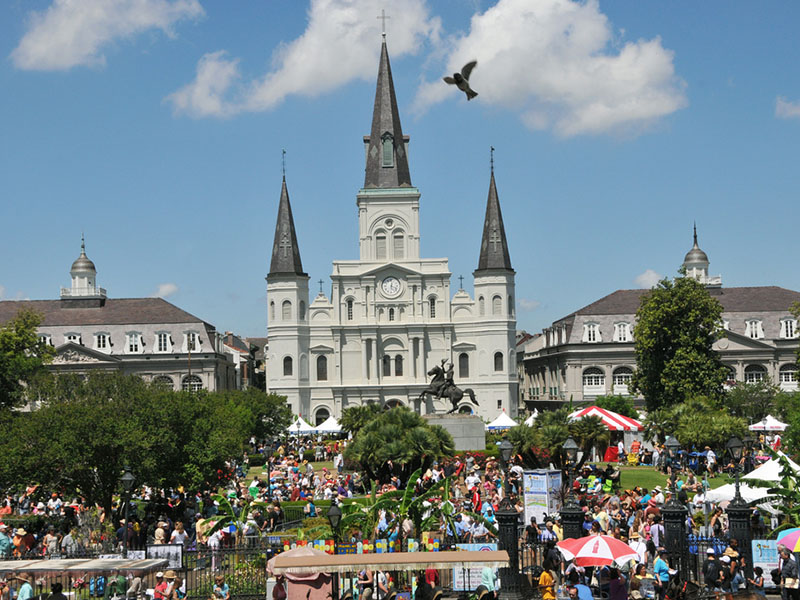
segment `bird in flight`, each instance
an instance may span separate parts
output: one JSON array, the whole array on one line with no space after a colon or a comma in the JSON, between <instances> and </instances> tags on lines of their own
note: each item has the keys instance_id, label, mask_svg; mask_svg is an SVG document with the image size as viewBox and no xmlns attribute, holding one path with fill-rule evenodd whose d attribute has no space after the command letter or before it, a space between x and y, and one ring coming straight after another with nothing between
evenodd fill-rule
<instances>
[{"instance_id":1,"label":"bird in flight","mask_svg":"<svg viewBox=\"0 0 800 600\"><path fill-rule=\"evenodd\" d=\"M470 100L479 94L470 88L469 82L469 78L472 71L478 62L474 60L467 63L462 69L460 73L458 72L454 73L452 77L447 76L443 78L446 83L452 85L456 85L459 90L465 92L468 101Z\"/></svg>"}]
</instances>

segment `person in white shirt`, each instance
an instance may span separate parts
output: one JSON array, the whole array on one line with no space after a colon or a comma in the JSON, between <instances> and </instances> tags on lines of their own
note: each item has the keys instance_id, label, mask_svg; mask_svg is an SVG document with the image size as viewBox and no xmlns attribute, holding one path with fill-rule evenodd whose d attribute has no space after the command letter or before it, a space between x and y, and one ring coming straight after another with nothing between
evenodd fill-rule
<instances>
[{"instance_id":1,"label":"person in white shirt","mask_svg":"<svg viewBox=\"0 0 800 600\"><path fill-rule=\"evenodd\" d=\"M647 548L646 543L642 541L638 532L631 529L628 545L636 552L639 558L638 563L641 564L646 564L647 556Z\"/></svg>"}]
</instances>

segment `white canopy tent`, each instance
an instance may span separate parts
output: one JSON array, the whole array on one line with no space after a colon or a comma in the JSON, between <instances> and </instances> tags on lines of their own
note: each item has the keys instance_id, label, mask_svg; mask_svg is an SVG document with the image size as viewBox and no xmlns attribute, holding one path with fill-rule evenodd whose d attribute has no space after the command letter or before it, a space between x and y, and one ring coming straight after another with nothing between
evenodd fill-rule
<instances>
[{"instance_id":1,"label":"white canopy tent","mask_svg":"<svg viewBox=\"0 0 800 600\"><path fill-rule=\"evenodd\" d=\"M778 482L780 479L781 466L778 460L771 459L741 478L744 480L760 480ZM778 453L782 456L786 457L789 462L791 468L796 472L800 472L800 466L782 453Z\"/></svg>"},{"instance_id":2,"label":"white canopy tent","mask_svg":"<svg viewBox=\"0 0 800 600\"><path fill-rule=\"evenodd\" d=\"M514 427L519 424L512 419L503 411L499 414L497 418L487 425L486 426L486 430L495 430L508 429Z\"/></svg>"},{"instance_id":3,"label":"white canopy tent","mask_svg":"<svg viewBox=\"0 0 800 600\"><path fill-rule=\"evenodd\" d=\"M300 416L296 421L289 426L288 431L289 435L307 435L312 434L317 430L308 423Z\"/></svg>"},{"instance_id":4,"label":"white canopy tent","mask_svg":"<svg viewBox=\"0 0 800 600\"><path fill-rule=\"evenodd\" d=\"M760 421L749 426L749 430L754 431L783 431L787 428L787 424L781 422L771 415L768 415Z\"/></svg>"},{"instance_id":5,"label":"white canopy tent","mask_svg":"<svg viewBox=\"0 0 800 600\"><path fill-rule=\"evenodd\" d=\"M535 420L538 416L538 410L534 409L533 413L527 418L525 419L524 424L528 426L533 426Z\"/></svg>"},{"instance_id":6,"label":"white canopy tent","mask_svg":"<svg viewBox=\"0 0 800 600\"><path fill-rule=\"evenodd\" d=\"M695 499L695 503L707 500L711 502L718 503L733 500L735 493L735 484L731 483L714 489L709 490L705 496L697 495L701 497ZM767 488L755 488L740 482L740 494L745 501L750 502L755 502L769 495Z\"/></svg>"},{"instance_id":7,"label":"white canopy tent","mask_svg":"<svg viewBox=\"0 0 800 600\"><path fill-rule=\"evenodd\" d=\"M330 415L328 419L316 427L316 431L319 433L339 433L343 430L340 425L337 421L334 416Z\"/></svg>"}]
</instances>

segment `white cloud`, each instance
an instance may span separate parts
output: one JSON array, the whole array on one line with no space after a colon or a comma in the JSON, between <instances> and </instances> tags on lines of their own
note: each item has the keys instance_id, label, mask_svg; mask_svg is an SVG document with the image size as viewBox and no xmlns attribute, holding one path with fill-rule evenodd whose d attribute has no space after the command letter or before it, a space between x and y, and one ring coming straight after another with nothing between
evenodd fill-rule
<instances>
[{"instance_id":1,"label":"white cloud","mask_svg":"<svg viewBox=\"0 0 800 600\"><path fill-rule=\"evenodd\" d=\"M685 85L675 74L672 51L665 49L659 38L622 43L614 34L606 16L600 12L598 1L550 0L499 0L496 5L472 17L469 34L448 39L450 47L445 75L458 70L469 60L478 59L478 64L471 77L471 84L479 94L478 102L507 108L517 112L528 127L535 130L552 128L561 137L612 132L637 133L650 126L658 119L686 106ZM434 103L458 97L456 88L442 84L440 73L433 81L425 82L419 88L413 107L422 112Z\"/></svg>"},{"instance_id":2,"label":"white cloud","mask_svg":"<svg viewBox=\"0 0 800 600\"><path fill-rule=\"evenodd\" d=\"M54 0L51 6L41 12L30 12L27 31L11 55L14 64L18 69L33 70L66 70L76 66L101 66L105 64L104 48L116 40L129 38L151 29L159 29L168 35L173 35L172 26L179 21L186 19L197 19L205 14L199 0Z\"/></svg>"},{"instance_id":3,"label":"white cloud","mask_svg":"<svg viewBox=\"0 0 800 600\"><path fill-rule=\"evenodd\" d=\"M532 311L539 307L541 303L538 301L521 298L518 299L518 304L521 309L525 311Z\"/></svg>"},{"instance_id":4,"label":"white cloud","mask_svg":"<svg viewBox=\"0 0 800 600\"><path fill-rule=\"evenodd\" d=\"M155 292L150 297L155 297L166 298L174 294L179 290L178 286L174 283L163 283L159 284Z\"/></svg>"},{"instance_id":5,"label":"white cloud","mask_svg":"<svg viewBox=\"0 0 800 600\"><path fill-rule=\"evenodd\" d=\"M793 102L789 101L784 97L778 97L776 101L775 116L778 118L800 118L800 102Z\"/></svg>"},{"instance_id":6,"label":"white cloud","mask_svg":"<svg viewBox=\"0 0 800 600\"><path fill-rule=\"evenodd\" d=\"M277 48L272 57L272 69L267 73L250 81L242 81L237 60L228 59L223 51L212 52L201 58L193 81L167 97L176 112L197 116L225 117L244 111L264 111L272 109L290 95L315 96L329 92L357 79L368 80L376 76L376 53L380 39L380 22L374 17L386 3L381 0L311 0L306 30L300 37ZM429 15L425 0L407 0L400 11L391 14L387 26L389 33L389 48L392 58L418 52L425 41L438 39L440 20Z\"/></svg>"},{"instance_id":7,"label":"white cloud","mask_svg":"<svg viewBox=\"0 0 800 600\"><path fill-rule=\"evenodd\" d=\"M662 275L651 269L647 269L633 280L637 286L642 289L649 289L654 287L663 277Z\"/></svg>"}]
</instances>

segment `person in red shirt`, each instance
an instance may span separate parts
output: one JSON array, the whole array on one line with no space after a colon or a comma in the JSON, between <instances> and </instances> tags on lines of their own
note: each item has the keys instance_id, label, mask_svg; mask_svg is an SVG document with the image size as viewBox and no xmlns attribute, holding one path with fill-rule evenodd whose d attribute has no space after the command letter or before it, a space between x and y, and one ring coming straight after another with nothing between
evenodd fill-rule
<instances>
[{"instance_id":1,"label":"person in red shirt","mask_svg":"<svg viewBox=\"0 0 800 600\"><path fill-rule=\"evenodd\" d=\"M168 586L168 582L164 578L164 573L160 571L156 573L156 584L154 590L153 596L154 600L166 600L166 594Z\"/></svg>"}]
</instances>

